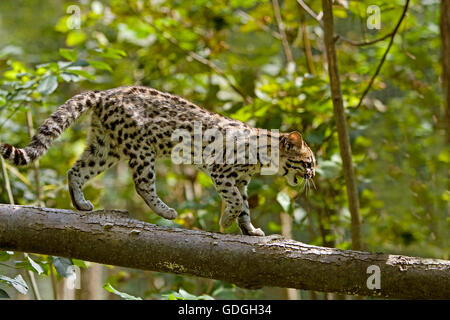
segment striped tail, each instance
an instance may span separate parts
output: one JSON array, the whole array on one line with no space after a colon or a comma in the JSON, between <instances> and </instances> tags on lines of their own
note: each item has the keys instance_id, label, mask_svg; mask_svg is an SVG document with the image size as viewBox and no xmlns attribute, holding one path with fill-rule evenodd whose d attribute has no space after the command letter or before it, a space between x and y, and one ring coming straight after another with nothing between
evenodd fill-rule
<instances>
[{"instance_id":1,"label":"striped tail","mask_svg":"<svg viewBox=\"0 0 450 320\"><path fill-rule=\"evenodd\" d=\"M68 127L86 111L91 108L97 106L101 100L101 93L97 91L88 91L75 96L59 107L57 111L52 114L38 129L36 133L33 137L29 145L24 148L16 148L8 144L0 144L0 153L5 160L17 166L27 165L45 154L53 141L62 134L64 130Z\"/></svg>"}]
</instances>

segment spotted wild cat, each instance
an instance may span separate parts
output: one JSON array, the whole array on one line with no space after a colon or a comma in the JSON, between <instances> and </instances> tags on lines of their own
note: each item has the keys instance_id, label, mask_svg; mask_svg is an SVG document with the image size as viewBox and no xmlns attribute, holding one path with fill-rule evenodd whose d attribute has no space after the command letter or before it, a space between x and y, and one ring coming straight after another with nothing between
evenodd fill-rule
<instances>
[{"instance_id":1,"label":"spotted wild cat","mask_svg":"<svg viewBox=\"0 0 450 320\"><path fill-rule=\"evenodd\" d=\"M68 172L69 190L73 204L78 210L93 211L93 205L83 196L82 187L86 182L121 160L128 160L137 192L154 212L167 219L174 219L178 213L168 206L158 197L155 187L155 158L171 156L177 148L188 147L187 155L183 150L183 157L187 156L199 168L210 176L217 190L226 204L226 208L220 220L221 226L225 228L231 225L236 219L243 235L264 236L263 231L251 224L247 199L247 187L252 176L261 172L272 164L270 157L277 154L277 173L285 176L289 184L294 186L299 183L298 179L312 179L315 174L315 157L298 132L280 133L252 127L239 121L222 116L201 108L182 98L146 87L132 86L100 91L89 91L76 95L61 106L40 126L28 146L20 149L7 144L0 144L0 152L5 159L17 165L26 165L43 155L49 147L53 140L85 112L92 109L90 130L86 149ZM226 139L231 136L235 140L244 142L231 150L220 150L228 145ZM195 156L209 153L214 161L205 161ZM174 140L174 134L176 130L187 133L187 137L180 136ZM225 143L213 144L220 147L211 152L212 142L221 142ZM240 154L244 161L228 161L230 157L236 160ZM256 149L251 150L252 142L256 142ZM209 138L198 140L205 137L210 132ZM201 138L199 130L205 133Z\"/></svg>"}]
</instances>

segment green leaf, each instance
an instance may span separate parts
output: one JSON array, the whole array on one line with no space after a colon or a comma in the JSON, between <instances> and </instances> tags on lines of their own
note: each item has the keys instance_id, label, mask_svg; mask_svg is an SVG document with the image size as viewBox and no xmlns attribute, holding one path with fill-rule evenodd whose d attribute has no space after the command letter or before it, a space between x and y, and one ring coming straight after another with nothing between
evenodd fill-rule
<instances>
[{"instance_id":1,"label":"green leaf","mask_svg":"<svg viewBox=\"0 0 450 320\"><path fill-rule=\"evenodd\" d=\"M334 179L340 176L341 172L341 165L334 161L326 160L321 162L320 167L316 168L316 172L322 176L327 179Z\"/></svg>"},{"instance_id":2,"label":"green leaf","mask_svg":"<svg viewBox=\"0 0 450 320\"><path fill-rule=\"evenodd\" d=\"M66 45L69 46L75 46L82 43L86 40L86 36L84 32L78 30L74 30L74 31L69 32L66 39Z\"/></svg>"},{"instance_id":3,"label":"green leaf","mask_svg":"<svg viewBox=\"0 0 450 320\"><path fill-rule=\"evenodd\" d=\"M133 296L126 293L121 292L112 287L110 283L106 283L103 287L107 291L117 295L126 300L142 300L142 298Z\"/></svg>"},{"instance_id":4,"label":"green leaf","mask_svg":"<svg viewBox=\"0 0 450 320\"><path fill-rule=\"evenodd\" d=\"M10 251L0 251L0 261L8 261L14 253Z\"/></svg>"},{"instance_id":5,"label":"green leaf","mask_svg":"<svg viewBox=\"0 0 450 320\"><path fill-rule=\"evenodd\" d=\"M87 266L83 260L76 259L72 259L73 264L76 266L83 268L87 268Z\"/></svg>"},{"instance_id":6,"label":"green leaf","mask_svg":"<svg viewBox=\"0 0 450 320\"><path fill-rule=\"evenodd\" d=\"M55 91L58 86L58 83L57 78L55 75L51 75L43 78L39 83L36 89L39 92L43 95L48 95Z\"/></svg>"},{"instance_id":7,"label":"green leaf","mask_svg":"<svg viewBox=\"0 0 450 320\"><path fill-rule=\"evenodd\" d=\"M6 291L0 288L0 299L9 299L10 297Z\"/></svg>"},{"instance_id":8,"label":"green leaf","mask_svg":"<svg viewBox=\"0 0 450 320\"><path fill-rule=\"evenodd\" d=\"M94 51L98 53L100 57L106 58L117 59L121 59L127 55L125 51L119 49L107 48L105 49L97 49Z\"/></svg>"},{"instance_id":9,"label":"green leaf","mask_svg":"<svg viewBox=\"0 0 450 320\"><path fill-rule=\"evenodd\" d=\"M278 202L286 213L289 212L291 202L290 198L288 194L284 192L280 192L277 194L277 198L276 198Z\"/></svg>"},{"instance_id":10,"label":"green leaf","mask_svg":"<svg viewBox=\"0 0 450 320\"><path fill-rule=\"evenodd\" d=\"M60 48L59 51L60 55L68 60L72 61L73 62L77 60L77 56L78 56L77 52L73 49L68 49Z\"/></svg>"},{"instance_id":11,"label":"green leaf","mask_svg":"<svg viewBox=\"0 0 450 320\"><path fill-rule=\"evenodd\" d=\"M39 275L43 273L44 271L40 265L33 260L28 256L27 258L29 262L33 268L38 274Z\"/></svg>"},{"instance_id":12,"label":"green leaf","mask_svg":"<svg viewBox=\"0 0 450 320\"><path fill-rule=\"evenodd\" d=\"M71 69L69 68L76 67L85 67L89 66L89 63L86 61L82 59L79 59L74 62L73 62L66 66L66 68Z\"/></svg>"},{"instance_id":13,"label":"green leaf","mask_svg":"<svg viewBox=\"0 0 450 320\"><path fill-rule=\"evenodd\" d=\"M9 277L0 275L0 281L1 281L10 285L16 289L16 290L22 294L27 294L28 290L28 286L24 280L23 279L21 275L17 275L14 279L10 278Z\"/></svg>"},{"instance_id":14,"label":"green leaf","mask_svg":"<svg viewBox=\"0 0 450 320\"><path fill-rule=\"evenodd\" d=\"M84 70L76 69L67 69L66 72L69 72L76 75L89 79L94 81L95 80L95 76L91 74Z\"/></svg>"},{"instance_id":15,"label":"green leaf","mask_svg":"<svg viewBox=\"0 0 450 320\"><path fill-rule=\"evenodd\" d=\"M53 256L53 264L56 270L62 277L66 278L70 276L74 273L73 263L71 259L62 257L59 257Z\"/></svg>"},{"instance_id":16,"label":"green leaf","mask_svg":"<svg viewBox=\"0 0 450 320\"><path fill-rule=\"evenodd\" d=\"M61 72L59 76L65 81L68 82L78 82L78 81L82 80L82 78L81 76L70 73L65 72Z\"/></svg>"},{"instance_id":17,"label":"green leaf","mask_svg":"<svg viewBox=\"0 0 450 320\"><path fill-rule=\"evenodd\" d=\"M96 69L102 70L106 70L112 72L112 68L106 63L101 61L93 60L88 60L89 64Z\"/></svg>"},{"instance_id":18,"label":"green leaf","mask_svg":"<svg viewBox=\"0 0 450 320\"><path fill-rule=\"evenodd\" d=\"M196 296L192 294L191 294L182 288L180 288L178 292L173 291L162 295L163 298L170 300L214 300L214 298L208 295L203 294L205 295Z\"/></svg>"}]
</instances>

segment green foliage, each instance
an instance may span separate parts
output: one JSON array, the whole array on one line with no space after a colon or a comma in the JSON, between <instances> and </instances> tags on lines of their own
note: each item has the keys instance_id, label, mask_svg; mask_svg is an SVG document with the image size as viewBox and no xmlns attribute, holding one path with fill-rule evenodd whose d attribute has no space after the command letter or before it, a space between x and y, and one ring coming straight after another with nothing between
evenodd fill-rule
<instances>
[{"instance_id":1,"label":"green foliage","mask_svg":"<svg viewBox=\"0 0 450 320\"><path fill-rule=\"evenodd\" d=\"M28 291L28 286L25 282L20 274L13 278L12 278L5 276L0 275L0 282L6 283L7 284L13 287L19 292L22 294L26 294Z\"/></svg>"},{"instance_id":2,"label":"green foliage","mask_svg":"<svg viewBox=\"0 0 450 320\"><path fill-rule=\"evenodd\" d=\"M116 295L117 295L126 300L142 300L141 298L137 297L135 297L126 293L121 292L117 290L108 283L107 282L104 286L104 289Z\"/></svg>"},{"instance_id":3,"label":"green foliage","mask_svg":"<svg viewBox=\"0 0 450 320\"><path fill-rule=\"evenodd\" d=\"M185 289L180 288L177 293L173 291L161 295L163 299L172 300L214 300L211 296L203 294L203 295L198 296L191 294L184 290Z\"/></svg>"},{"instance_id":4,"label":"green foliage","mask_svg":"<svg viewBox=\"0 0 450 320\"><path fill-rule=\"evenodd\" d=\"M75 17L66 11L71 3L54 0L46 0L46 5L30 0L21 2L0 1L0 140L23 146L29 142L25 112L31 112L35 128L59 105L78 92L89 89L105 90L117 86L139 84L180 95L208 109L262 128L300 131L315 153L319 165L315 182L317 189L304 193L301 188L288 187L282 177L257 177L249 185L249 198L254 224L269 233L281 233L279 212L287 212L292 218L292 237L298 241L347 249L351 248L350 223L344 179L324 57L322 32L315 21L301 11L295 1L280 1L282 16L295 65L287 65L270 1L139 1L135 0L87 1L80 5L80 29L71 29L69 22ZM450 155L444 137L442 98L440 75L439 6L435 1L413 2L384 65L369 94L360 108L355 108L387 45L387 40L371 46L356 47L337 41L341 85L346 110L361 205L363 239L367 250L449 259L450 255L450 219L447 214L450 198L448 187ZM164 220L152 213L136 193L126 164L119 165L97 178L85 188L86 195L97 208L122 209L135 213L138 219L170 226L217 231L221 202L208 177L188 166L178 167L165 160L157 162L157 188L162 198L181 214L175 221ZM68 129L40 161L41 199L36 198L36 183L32 168L7 167L15 201L20 204L38 204L40 200L48 207L71 208L66 183L66 172L83 150L87 124L82 120ZM114 268L110 273L106 290L124 298L123 290L144 298L187 299L205 297L232 299L237 298L278 297L272 293L239 289L229 284L160 273L145 273ZM388 33L400 16L403 1L348 1L348 9L336 4L334 8L336 31L346 38L358 41L376 39ZM36 256L23 260L14 258L16 254L0 251L0 261L8 266L0 265L0 273L15 281L11 268L31 270L39 277L49 276L51 261L60 275L59 258ZM374 4L381 7L381 30L368 30L366 26L366 6ZM308 69L302 22L310 40L313 71ZM0 202L8 203L3 177L0 177ZM320 1L308 1L315 12L321 11ZM70 264L86 267L83 262L74 260ZM0 297L13 294L0 289ZM38 10L42 17L36 21L35 14ZM12 283L5 280L1 284L11 287ZM226 231L239 232L235 226Z\"/></svg>"}]
</instances>

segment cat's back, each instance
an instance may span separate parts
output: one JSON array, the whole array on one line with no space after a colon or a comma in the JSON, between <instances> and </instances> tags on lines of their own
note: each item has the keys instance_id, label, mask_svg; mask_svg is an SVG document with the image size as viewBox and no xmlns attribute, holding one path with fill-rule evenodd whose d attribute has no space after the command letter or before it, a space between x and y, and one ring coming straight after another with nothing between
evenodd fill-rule
<instances>
[{"instance_id":1,"label":"cat's back","mask_svg":"<svg viewBox=\"0 0 450 320\"><path fill-rule=\"evenodd\" d=\"M200 107L186 99L178 96L147 87L141 86L131 86L127 87L120 87L104 91L103 94L102 113L111 115L133 119L136 125L141 126L157 125L171 128L172 129L191 129L195 123L201 124L203 130L212 128L222 130L244 128L251 128L246 124L234 119L228 118ZM103 119L105 122L109 119Z\"/></svg>"}]
</instances>

